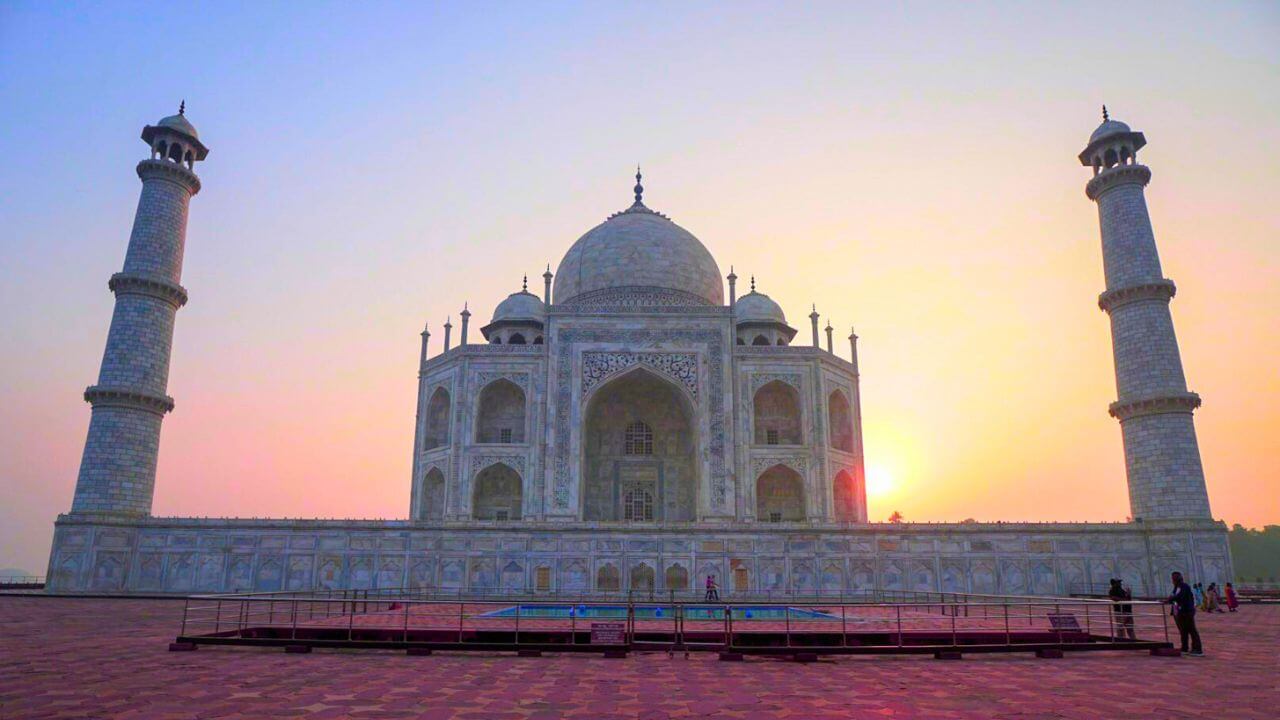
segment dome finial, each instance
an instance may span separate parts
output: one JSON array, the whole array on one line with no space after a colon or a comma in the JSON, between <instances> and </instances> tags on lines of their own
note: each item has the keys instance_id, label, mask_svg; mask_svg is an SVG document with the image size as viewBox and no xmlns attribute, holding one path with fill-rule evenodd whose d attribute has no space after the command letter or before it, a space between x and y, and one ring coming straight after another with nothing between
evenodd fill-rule
<instances>
[{"instance_id":1,"label":"dome finial","mask_svg":"<svg viewBox=\"0 0 1280 720\"><path fill-rule=\"evenodd\" d=\"M635 177L636 181L636 185L634 186L635 202L636 205L643 205L642 198L643 191L644 189L641 183L642 175L640 166L638 163Z\"/></svg>"},{"instance_id":2,"label":"dome finial","mask_svg":"<svg viewBox=\"0 0 1280 720\"><path fill-rule=\"evenodd\" d=\"M180 103L179 113L177 114L181 115L185 115L185 99L183 99Z\"/></svg>"},{"instance_id":3,"label":"dome finial","mask_svg":"<svg viewBox=\"0 0 1280 720\"><path fill-rule=\"evenodd\" d=\"M527 292L527 275L526 273L523 277L522 284L522 292Z\"/></svg>"},{"instance_id":4,"label":"dome finial","mask_svg":"<svg viewBox=\"0 0 1280 720\"><path fill-rule=\"evenodd\" d=\"M1104 103L1102 106L1102 114L1104 122L1109 121L1109 116L1107 108Z\"/></svg>"},{"instance_id":5,"label":"dome finial","mask_svg":"<svg viewBox=\"0 0 1280 720\"><path fill-rule=\"evenodd\" d=\"M755 293L756 289L756 281L754 275L752 275L750 284L751 292Z\"/></svg>"}]
</instances>

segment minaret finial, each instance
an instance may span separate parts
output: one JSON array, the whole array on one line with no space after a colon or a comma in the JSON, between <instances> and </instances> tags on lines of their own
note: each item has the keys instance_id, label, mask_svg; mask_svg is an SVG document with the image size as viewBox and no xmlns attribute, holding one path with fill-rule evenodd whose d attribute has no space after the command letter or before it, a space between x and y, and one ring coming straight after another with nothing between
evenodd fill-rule
<instances>
[{"instance_id":1,"label":"minaret finial","mask_svg":"<svg viewBox=\"0 0 1280 720\"><path fill-rule=\"evenodd\" d=\"M638 163L635 177L636 181L636 184L633 189L634 190L635 204L643 206L642 197L643 191L644 189L641 183L642 175L640 166Z\"/></svg>"},{"instance_id":2,"label":"minaret finial","mask_svg":"<svg viewBox=\"0 0 1280 720\"><path fill-rule=\"evenodd\" d=\"M1104 122L1109 121L1109 116L1107 108L1104 103L1102 106L1102 114Z\"/></svg>"},{"instance_id":3,"label":"minaret finial","mask_svg":"<svg viewBox=\"0 0 1280 720\"><path fill-rule=\"evenodd\" d=\"M751 277L751 284L750 286L753 293L756 291L756 281L753 273Z\"/></svg>"},{"instance_id":4,"label":"minaret finial","mask_svg":"<svg viewBox=\"0 0 1280 720\"><path fill-rule=\"evenodd\" d=\"M184 99L180 102L179 115L185 115L185 99Z\"/></svg>"},{"instance_id":5,"label":"minaret finial","mask_svg":"<svg viewBox=\"0 0 1280 720\"><path fill-rule=\"evenodd\" d=\"M527 275L526 273L523 277L522 284L522 292L527 292Z\"/></svg>"}]
</instances>

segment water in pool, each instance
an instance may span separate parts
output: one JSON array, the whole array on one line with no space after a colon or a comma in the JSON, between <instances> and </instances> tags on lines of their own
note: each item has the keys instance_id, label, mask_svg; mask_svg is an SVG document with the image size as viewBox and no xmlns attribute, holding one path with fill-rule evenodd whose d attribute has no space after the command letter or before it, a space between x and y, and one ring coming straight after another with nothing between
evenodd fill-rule
<instances>
[{"instance_id":1,"label":"water in pool","mask_svg":"<svg viewBox=\"0 0 1280 720\"><path fill-rule=\"evenodd\" d=\"M627 607L621 606L574 605L518 605L482 614L486 617L558 618L623 619L627 618ZM785 620L789 616L791 620L840 620L839 616L811 609L780 606L732 606L733 620ZM685 620L724 620L724 607L683 607ZM675 614L671 606L635 606L636 619L670 619Z\"/></svg>"}]
</instances>

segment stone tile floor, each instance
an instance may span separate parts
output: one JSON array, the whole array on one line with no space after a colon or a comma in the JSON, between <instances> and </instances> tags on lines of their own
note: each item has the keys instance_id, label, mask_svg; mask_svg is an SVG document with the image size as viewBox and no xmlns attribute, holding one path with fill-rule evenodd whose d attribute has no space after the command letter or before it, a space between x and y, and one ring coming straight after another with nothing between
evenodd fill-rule
<instances>
[{"instance_id":1,"label":"stone tile floor","mask_svg":"<svg viewBox=\"0 0 1280 720\"><path fill-rule=\"evenodd\" d=\"M398 652L318 651L308 655L290 655L274 649L229 648L170 654L166 646L176 633L182 610L181 601L52 598L0 596L0 718L315 718L456 718L483 719L624 718L1004 718L1212 718L1224 720L1280 718L1280 606L1245 605L1237 615L1200 615L1208 658L1162 658L1134 653L1088 653L1041 661L1028 654L966 657L958 662L911 656L847 657L800 665L789 660L748 658L744 663L721 663L713 653L668 659L664 653L636 654L621 660L570 654L530 658L491 654L443 654L412 658Z\"/></svg>"}]
</instances>

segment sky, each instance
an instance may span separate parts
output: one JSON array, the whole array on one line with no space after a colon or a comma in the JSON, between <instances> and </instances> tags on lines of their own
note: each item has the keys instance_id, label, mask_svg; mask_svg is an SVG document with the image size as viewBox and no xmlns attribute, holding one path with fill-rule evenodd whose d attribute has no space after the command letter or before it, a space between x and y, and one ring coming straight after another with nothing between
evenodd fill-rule
<instances>
[{"instance_id":1,"label":"sky","mask_svg":"<svg viewBox=\"0 0 1280 720\"><path fill-rule=\"evenodd\" d=\"M210 152L191 209L183 279L191 300L178 316L169 389L178 406L165 420L153 514L161 516L407 517L419 338L424 322L435 332L467 302L482 326L498 301L560 259L576 237L630 202L635 163L644 164L646 202L698 236L719 261L779 301L803 339L811 304L844 335L858 328L870 518L922 521L1124 520L1128 512L1120 429L1105 410L1115 395L1108 322L1095 303L1103 282L1096 210L1083 191L1091 172L1077 161L1104 104L1149 139L1140 157L1154 171L1147 195L1165 272L1179 287L1172 309L1190 387L1205 399L1196 421L1214 516L1250 526L1280 522L1280 212L1280 7L1272 3L725 3L62 3L0 2L0 517L0 565L44 574L55 516L69 509L90 412L81 394L96 379L113 303L105 281L121 267L140 186L132 167L147 154L138 132L183 101Z\"/></svg>"}]
</instances>

